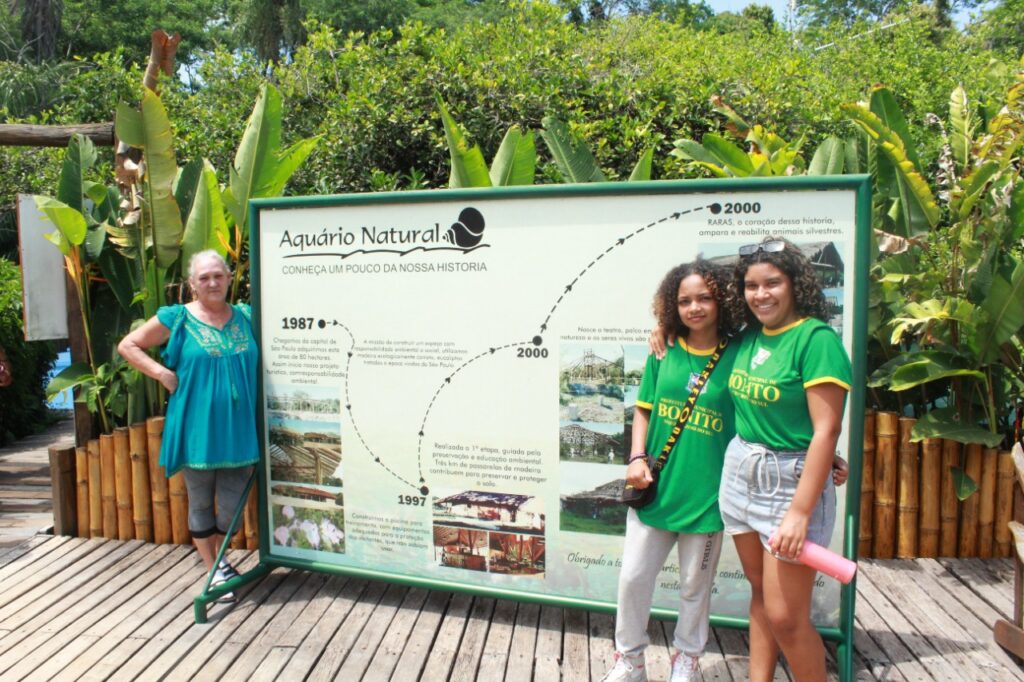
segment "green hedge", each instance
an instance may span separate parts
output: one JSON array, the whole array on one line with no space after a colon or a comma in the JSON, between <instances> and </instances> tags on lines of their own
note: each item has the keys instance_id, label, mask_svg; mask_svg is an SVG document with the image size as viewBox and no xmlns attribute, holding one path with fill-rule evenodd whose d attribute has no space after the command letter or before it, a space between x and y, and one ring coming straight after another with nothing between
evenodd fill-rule
<instances>
[{"instance_id":1,"label":"green hedge","mask_svg":"<svg viewBox=\"0 0 1024 682\"><path fill-rule=\"evenodd\" d=\"M12 365L14 382L10 387L0 389L0 446L37 431L49 422L49 417L44 390L49 372L56 357L53 344L46 342L24 342L22 327L22 297L19 267L8 260L0 258L0 345L5 348Z\"/></svg>"}]
</instances>

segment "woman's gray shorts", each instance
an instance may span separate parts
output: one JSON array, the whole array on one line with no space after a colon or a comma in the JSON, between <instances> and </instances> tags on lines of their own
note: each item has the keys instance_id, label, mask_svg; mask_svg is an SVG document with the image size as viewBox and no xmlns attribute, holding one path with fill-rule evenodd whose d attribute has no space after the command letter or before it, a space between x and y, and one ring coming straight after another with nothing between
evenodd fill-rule
<instances>
[{"instance_id":1,"label":"woman's gray shorts","mask_svg":"<svg viewBox=\"0 0 1024 682\"><path fill-rule=\"evenodd\" d=\"M729 536L757 531L763 545L767 546L768 539L781 523L795 493L805 463L806 451L772 451L763 445L748 443L737 436L731 441L726 451L719 495L719 505L726 532ZM809 521L807 539L825 547L829 546L835 521L836 498L834 485L830 475Z\"/></svg>"},{"instance_id":2,"label":"woman's gray shorts","mask_svg":"<svg viewBox=\"0 0 1024 682\"><path fill-rule=\"evenodd\" d=\"M253 470L253 466L244 466L206 470L194 469L186 467L182 469L188 495L188 527L193 538L210 537L216 533L225 534L241 501L241 497Z\"/></svg>"}]
</instances>

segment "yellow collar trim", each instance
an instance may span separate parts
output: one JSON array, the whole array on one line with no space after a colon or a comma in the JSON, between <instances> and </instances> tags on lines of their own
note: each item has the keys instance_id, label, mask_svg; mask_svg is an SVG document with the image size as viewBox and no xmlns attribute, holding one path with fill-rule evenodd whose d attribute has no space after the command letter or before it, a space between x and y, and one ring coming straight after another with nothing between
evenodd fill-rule
<instances>
[{"instance_id":1,"label":"yellow collar trim","mask_svg":"<svg viewBox=\"0 0 1024 682\"><path fill-rule=\"evenodd\" d=\"M691 355L706 356L712 355L715 351L718 344L708 349L699 349L692 347L681 337L677 341L683 349Z\"/></svg>"},{"instance_id":2,"label":"yellow collar trim","mask_svg":"<svg viewBox=\"0 0 1024 682\"><path fill-rule=\"evenodd\" d=\"M770 329L762 327L762 331L765 336L773 336L781 334L805 322L805 321L810 318L804 317L782 327L774 329Z\"/></svg>"}]
</instances>

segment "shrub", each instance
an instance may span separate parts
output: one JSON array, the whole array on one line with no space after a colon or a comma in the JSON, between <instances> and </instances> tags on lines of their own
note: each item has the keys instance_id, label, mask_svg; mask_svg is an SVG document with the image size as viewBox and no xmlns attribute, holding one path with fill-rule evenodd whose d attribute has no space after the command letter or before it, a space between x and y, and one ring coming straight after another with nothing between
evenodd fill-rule
<instances>
[{"instance_id":1,"label":"shrub","mask_svg":"<svg viewBox=\"0 0 1024 682\"><path fill-rule=\"evenodd\" d=\"M44 389L49 371L56 357L53 344L46 342L26 342L23 337L22 324L22 294L19 267L5 259L0 259L0 346L5 348L12 365L14 383L9 387L0 389L0 446L37 431L48 423L48 413Z\"/></svg>"}]
</instances>

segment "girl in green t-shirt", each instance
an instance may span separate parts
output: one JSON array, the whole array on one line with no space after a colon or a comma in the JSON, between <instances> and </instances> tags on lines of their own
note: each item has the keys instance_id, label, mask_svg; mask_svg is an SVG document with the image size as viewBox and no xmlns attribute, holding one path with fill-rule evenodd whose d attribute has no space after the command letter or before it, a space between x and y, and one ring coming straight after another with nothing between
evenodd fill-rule
<instances>
[{"instance_id":1,"label":"girl in green t-shirt","mask_svg":"<svg viewBox=\"0 0 1024 682\"><path fill-rule=\"evenodd\" d=\"M680 572L680 599L679 616L673 637L672 682L697 679L698 660L708 639L710 598L722 542L722 525L717 499L725 448L734 432L733 410L727 383L735 353L735 344L728 345L720 355L719 361L702 389L690 417L659 478L655 501L640 510L629 509L617 603L615 664L603 680L640 682L647 679L644 652L648 644L647 627L656 579L673 545L677 547ZM658 454L666 442L697 378L723 338L735 331L727 302L728 271L702 259L674 267L666 274L654 298L654 311L660 327L679 339L661 359L650 356L642 378L635 407L627 482L641 490L652 482L647 453Z\"/></svg>"},{"instance_id":2,"label":"girl in green t-shirt","mask_svg":"<svg viewBox=\"0 0 1024 682\"><path fill-rule=\"evenodd\" d=\"M770 238L741 249L733 283L745 300L746 329L740 339L728 386L735 405L737 435L727 448L718 502L727 534L732 535L745 574L751 585L750 624L750 680L761 682L772 680L779 651L783 652L797 681L826 680L825 649L811 621L811 600L816 571L796 561L805 540L828 546L835 519L835 491L831 475L851 374L850 362L838 335L827 325L828 311L819 281L808 259L789 241Z\"/></svg>"}]
</instances>

